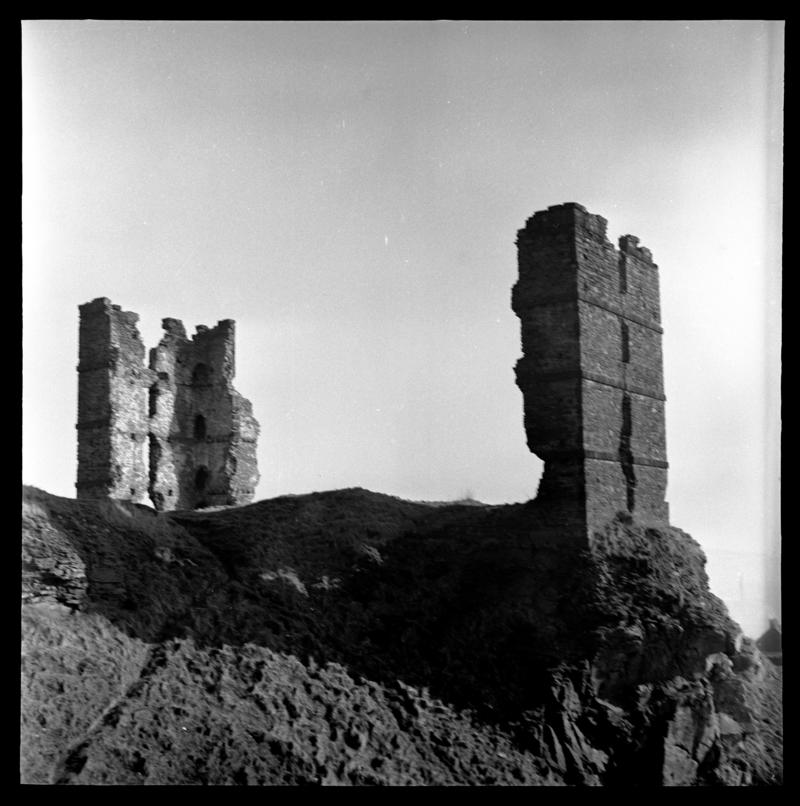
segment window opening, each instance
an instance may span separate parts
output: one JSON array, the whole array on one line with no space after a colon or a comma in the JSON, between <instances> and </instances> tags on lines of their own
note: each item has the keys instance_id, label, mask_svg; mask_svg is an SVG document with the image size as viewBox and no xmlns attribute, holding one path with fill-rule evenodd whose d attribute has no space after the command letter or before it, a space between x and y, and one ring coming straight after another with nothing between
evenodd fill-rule
<instances>
[{"instance_id":1,"label":"window opening","mask_svg":"<svg viewBox=\"0 0 800 806\"><path fill-rule=\"evenodd\" d=\"M620 293L627 293L627 262L625 256L621 255L618 262L619 274L619 289Z\"/></svg>"},{"instance_id":2,"label":"window opening","mask_svg":"<svg viewBox=\"0 0 800 806\"><path fill-rule=\"evenodd\" d=\"M202 492L206 487L209 476L209 471L205 466L201 466L197 471L195 475L195 488L198 492Z\"/></svg>"},{"instance_id":3,"label":"window opening","mask_svg":"<svg viewBox=\"0 0 800 806\"><path fill-rule=\"evenodd\" d=\"M630 358L629 328L625 322L623 322L621 326L622 356L622 361L629 364Z\"/></svg>"},{"instance_id":4,"label":"window opening","mask_svg":"<svg viewBox=\"0 0 800 806\"><path fill-rule=\"evenodd\" d=\"M195 440L205 440L207 433L206 418L201 414L197 414L194 420L193 434Z\"/></svg>"}]
</instances>

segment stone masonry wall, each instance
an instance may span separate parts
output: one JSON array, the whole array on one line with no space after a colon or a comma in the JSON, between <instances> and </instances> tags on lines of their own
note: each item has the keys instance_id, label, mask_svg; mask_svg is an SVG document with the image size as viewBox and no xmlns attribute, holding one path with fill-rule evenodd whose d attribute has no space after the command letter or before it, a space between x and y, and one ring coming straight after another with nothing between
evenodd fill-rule
<instances>
[{"instance_id":1,"label":"stone masonry wall","mask_svg":"<svg viewBox=\"0 0 800 806\"><path fill-rule=\"evenodd\" d=\"M259 428L250 404L231 386L235 371L235 323L231 320L220 321L214 329L200 325L190 340L180 320L163 319L164 337L150 353L150 369L144 367L145 350L135 326L139 316L122 311L103 297L81 307L78 426L79 436L77 497L82 498L115 498L144 502L147 493L158 510L189 509L205 506L250 503L258 480L256 446Z\"/></svg>"},{"instance_id":2,"label":"stone masonry wall","mask_svg":"<svg viewBox=\"0 0 800 806\"><path fill-rule=\"evenodd\" d=\"M519 278L512 292L512 307L520 319L523 355L516 367L517 383L523 393L525 430L530 447L546 464L536 500L544 526L560 539L584 541L622 510L644 523L668 524L668 507L665 501L667 472L658 270L650 253L630 234L619 239L619 251L606 239L606 219L589 213L581 205L569 203L537 212L518 233Z\"/></svg>"},{"instance_id":3,"label":"stone masonry wall","mask_svg":"<svg viewBox=\"0 0 800 806\"><path fill-rule=\"evenodd\" d=\"M78 476L76 485L78 498L120 498L142 503L147 497L148 477L145 452L148 430L146 406L147 389L152 379L143 362L145 349L136 327L139 317L135 313L125 312L105 298L99 298L80 307L79 355L78 444Z\"/></svg>"},{"instance_id":4,"label":"stone masonry wall","mask_svg":"<svg viewBox=\"0 0 800 806\"><path fill-rule=\"evenodd\" d=\"M150 368L157 373L159 380L151 407L154 425L151 435L151 469L153 502L158 509L188 509L204 506L247 503L252 500L258 479L256 456L258 424L252 414L250 403L233 389L232 380L235 370L235 323L231 320L220 321L213 330L201 325L189 340L180 322L166 318L163 322L165 336L150 355Z\"/></svg>"}]
</instances>

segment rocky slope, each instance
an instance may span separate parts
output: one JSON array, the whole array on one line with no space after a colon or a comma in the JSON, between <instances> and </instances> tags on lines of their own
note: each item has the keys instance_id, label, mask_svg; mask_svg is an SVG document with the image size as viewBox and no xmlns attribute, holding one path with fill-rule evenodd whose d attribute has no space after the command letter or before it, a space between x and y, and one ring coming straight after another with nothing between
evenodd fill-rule
<instances>
[{"instance_id":1,"label":"rocky slope","mask_svg":"<svg viewBox=\"0 0 800 806\"><path fill-rule=\"evenodd\" d=\"M119 784L326 784L709 785L776 784L782 781L782 729L779 673L728 618L724 605L709 592L702 551L692 538L677 529L654 530L617 520L587 553L534 544L535 506L423 505L357 489L279 498L221 511L163 513L115 502L81 503L26 488L23 499L23 624L21 778L24 783Z\"/></svg>"}]
</instances>

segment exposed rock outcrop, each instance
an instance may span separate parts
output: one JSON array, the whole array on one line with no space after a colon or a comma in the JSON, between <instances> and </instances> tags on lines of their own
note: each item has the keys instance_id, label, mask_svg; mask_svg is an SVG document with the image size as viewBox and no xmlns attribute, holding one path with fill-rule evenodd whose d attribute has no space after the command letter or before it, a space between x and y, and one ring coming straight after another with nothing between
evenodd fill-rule
<instances>
[{"instance_id":1,"label":"exposed rock outcrop","mask_svg":"<svg viewBox=\"0 0 800 806\"><path fill-rule=\"evenodd\" d=\"M743 636L708 588L702 551L691 537L675 529L651 529L617 520L583 552L534 544L529 537L533 506L426 506L360 490L285 497L220 512L161 513L118 502L76 502L28 489L23 508L25 579L22 735L22 781L32 783L430 784L721 785L774 784L783 780L779 671Z\"/></svg>"}]
</instances>

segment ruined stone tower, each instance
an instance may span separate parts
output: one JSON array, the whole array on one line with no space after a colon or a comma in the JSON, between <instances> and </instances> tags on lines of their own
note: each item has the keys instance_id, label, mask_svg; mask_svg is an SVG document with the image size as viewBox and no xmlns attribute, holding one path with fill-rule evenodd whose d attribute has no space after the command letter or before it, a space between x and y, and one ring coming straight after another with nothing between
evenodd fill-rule
<instances>
[{"instance_id":1,"label":"ruined stone tower","mask_svg":"<svg viewBox=\"0 0 800 806\"><path fill-rule=\"evenodd\" d=\"M256 453L258 424L253 416L250 402L241 396L232 386L235 369L235 323L231 320L220 321L214 329L199 325L195 335L189 340L181 322L175 319L164 319L162 323L165 333L158 346L150 351L150 367L159 378L151 389L149 397L151 497L157 509L182 509L247 502L252 500L258 479Z\"/></svg>"},{"instance_id":2,"label":"ruined stone tower","mask_svg":"<svg viewBox=\"0 0 800 806\"><path fill-rule=\"evenodd\" d=\"M546 464L536 500L543 538L587 542L595 531L622 511L643 523L668 524L668 506L665 500L667 471L658 269L650 253L630 234L619 238L619 251L607 240L605 219L572 202L535 213L517 234L519 277L512 294L512 307L521 321L523 355L516 367L516 379L524 399L524 420L529 448Z\"/></svg>"},{"instance_id":3,"label":"ruined stone tower","mask_svg":"<svg viewBox=\"0 0 800 806\"><path fill-rule=\"evenodd\" d=\"M125 312L104 297L80 306L78 417L78 468L76 488L78 499L111 498L143 502L147 497L149 476L145 451L148 439L147 390L153 378L144 365L145 350L136 327L139 317L135 313Z\"/></svg>"},{"instance_id":4,"label":"ruined stone tower","mask_svg":"<svg viewBox=\"0 0 800 806\"><path fill-rule=\"evenodd\" d=\"M136 327L138 314L125 312L104 297L80 306L77 498L82 499L111 498L143 502L148 495L158 510L189 509L206 506L250 503L258 480L256 445L259 429L249 402L231 386L235 370L235 323L231 320L220 321L214 329L201 326L190 340L180 320L163 319L165 334L158 346L150 351L150 369L144 367L145 350Z\"/></svg>"}]
</instances>

